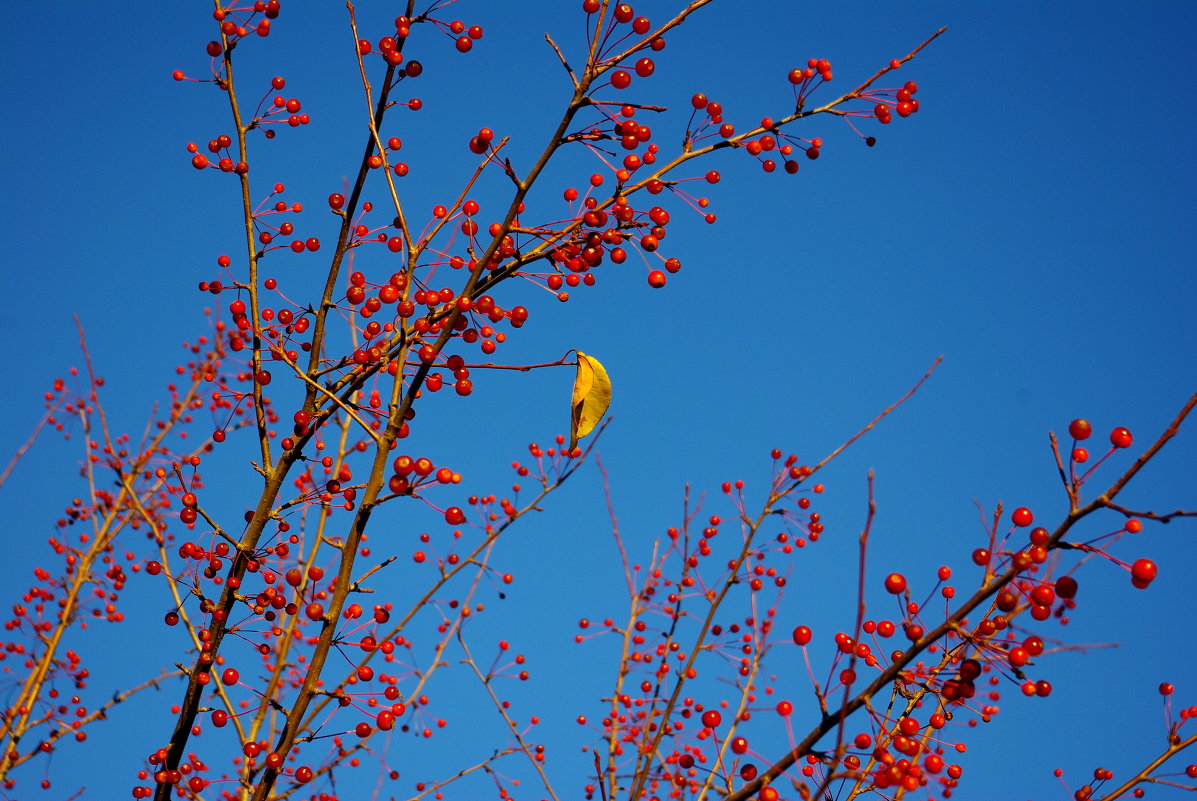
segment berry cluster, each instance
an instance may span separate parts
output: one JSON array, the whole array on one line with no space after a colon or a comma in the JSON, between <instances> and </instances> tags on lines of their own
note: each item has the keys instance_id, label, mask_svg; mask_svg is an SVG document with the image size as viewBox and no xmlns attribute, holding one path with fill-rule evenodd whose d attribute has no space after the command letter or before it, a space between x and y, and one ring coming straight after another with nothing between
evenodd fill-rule
<instances>
[{"instance_id":1,"label":"berry cluster","mask_svg":"<svg viewBox=\"0 0 1197 801\"><path fill-rule=\"evenodd\" d=\"M801 788L802 797L819 797L837 787L854 794L866 788L904 792L929 791L950 799L965 773L953 757L965 751L967 730L998 715L1001 684L1013 683L1024 697L1050 697L1052 682L1030 676L1055 648L1029 627L1055 620L1061 626L1076 607L1078 583L1064 563L1069 551L1107 554L1108 545L1122 534L1142 531L1140 517L1128 517L1118 532L1083 543L1065 542L1071 518L1052 532L1037 526L1031 509L1015 508L1004 536L999 534L1000 510L989 533L990 546L973 552L972 562L983 570L973 591L961 593L949 566L938 567L933 584L917 599L913 582L901 573L889 573L880 583L897 602L895 617L878 619L866 614L864 585L854 631L837 631L827 644L831 654L825 678L819 679L811 665L816 635L808 625L798 625L784 641L774 633L791 560L824 532L818 513L809 512L811 496L801 490L815 470L790 457L776 467L768 498L758 512L745 509L743 481L723 484L740 532L722 575L712 549L724 520L710 515L696 540L690 529L699 515L688 511L685 526L668 530L670 549L648 566L630 569L630 618L622 625L607 616L599 627L583 618L577 643L602 634L622 637L624 655L608 710L595 730L604 742L595 749L617 757L614 787L671 799L698 796L714 788L730 798L781 798L775 787L783 779ZM760 702L786 688L763 667L768 654L788 641L802 649L811 684L823 720L804 738L793 732L795 705L791 700ZM777 713L790 740L783 759L755 750L748 734L759 712ZM704 706L697 693L711 691L701 680L721 660L733 668L731 697ZM778 515L800 526L758 546L759 529ZM729 609L738 593L751 615L728 625L715 622L717 612ZM1155 574L1154 563L1140 559L1129 567L1135 587L1143 587ZM1176 732L1195 713L1183 709L1173 726L1172 748L1178 750L1188 741ZM1112 452L1127 448L1133 439L1126 428L1111 432ZM864 729L846 729L843 720L857 709L867 709ZM1069 428L1078 440L1090 436L1090 424L1078 419ZM1073 509L1081 518L1110 503L1109 489L1101 505ZM762 596L770 579L777 595L766 602ZM587 798L599 795L596 784L586 785ZM834 734L834 746L813 747ZM1067 487L1073 499L1083 481ZM675 553L679 561L670 574L668 563ZM1089 786L1075 798L1091 798Z\"/></svg>"},{"instance_id":2,"label":"berry cluster","mask_svg":"<svg viewBox=\"0 0 1197 801\"><path fill-rule=\"evenodd\" d=\"M6 790L16 786L9 772L39 755L56 753L64 739L83 742L92 726L106 719L116 706L145 689L159 688L171 674L152 675L114 694L92 697L85 650L68 648L66 638L74 626L85 630L95 623L124 623L122 595L131 576L141 571L137 553L140 547L160 548L171 539L167 530L177 513L164 464L197 466L210 444L201 437L198 445L189 438L196 413L206 408L202 392L206 377L218 376L225 353L216 335L185 345L189 359L175 371L188 382L168 385L170 402L162 416L152 422L153 436L140 440L110 431L101 402L103 377L73 369L69 379L59 379L45 396L47 423L70 440L73 428L82 433L82 472L91 494L71 499L55 524L55 534L48 539L53 563L33 568L35 581L25 590L5 624L0 656L7 702L0 712L0 739L5 757L0 763L0 780ZM197 473L193 485L203 486Z\"/></svg>"},{"instance_id":3,"label":"berry cluster","mask_svg":"<svg viewBox=\"0 0 1197 801\"><path fill-rule=\"evenodd\" d=\"M71 503L52 544L64 568L40 571L8 623L4 659L23 660L30 673L1 717L6 750L0 776L103 715L110 706L86 702L87 670L77 652L57 647L57 635L82 616L120 622L119 596L131 574L162 588L165 631L185 642L171 732L145 749L133 797L335 797L335 773L376 758L391 781L400 775L378 743L392 731L437 743L454 724L438 708L440 677L456 665L492 700L507 741L471 770L493 777L502 799L518 787L498 762L521 758L554 796L545 767L550 748L534 739L539 716L517 716L509 688L533 676L528 660L508 639L480 648L473 626L516 579L496 562L499 539L573 475L588 453L563 436L512 465L517 482L494 494L465 494L458 458L417 412L441 403L469 424L478 418L476 384L493 369L546 369L575 363L496 364L543 289L562 302L629 260L642 263L649 287L662 288L683 266L669 237L679 212L716 222L709 198L691 188L718 186L721 173L697 161L723 150L745 152L768 174L820 158L825 139L796 135L799 122L817 114L885 124L918 111L917 84L875 89L872 84L914 57L921 47L819 107L814 97L833 80L831 62L816 58L787 74L795 106L737 128L720 102L693 93L673 147L661 106L644 98L671 33L705 3L693 3L657 24L624 3L583 0L586 58L577 70L549 39L573 85L554 137L528 165L513 164L507 136L474 124L452 137L477 164L463 186L418 213L397 189L409 170L391 111L423 107L396 94L425 67L405 54L426 30L464 54L485 45L482 26L435 18L452 0L440 0L364 35L349 8L362 92L372 113L354 180L320 191L320 220L299 223L306 207L278 183L259 184L253 158L283 124L296 129L313 121L277 75L252 111L239 100L230 54L268 33L281 8L274 0L216 10L210 80L175 79L215 87L231 119L186 149L197 172L238 176L244 256L221 255L200 290L221 302L210 336L192 346L167 415L141 444L96 430L98 377L68 400L64 382L49 399L55 426L63 413L82 420L91 496ZM874 790L952 795L964 773L956 760L970 727L995 718L1004 683L1033 698L1053 693L1039 666L1049 652L1044 627L1067 624L1079 591L1069 553L1100 556L1125 568L1138 588L1157 577L1154 561L1123 563L1109 552L1114 542L1162 516L1116 508L1113 499L1137 467L1087 505L1080 493L1099 467L1133 442L1129 430L1114 429L1109 453L1093 461L1083 444L1093 427L1078 419L1067 463L1056 453L1071 509L1066 521L1049 530L1025 507L996 515L986 543L973 553L976 587L967 591L947 564L926 580L894 572L875 582L864 568L872 512L860 538L859 601L853 625L819 631L811 619L793 620L781 600L800 580L804 555L831 537L815 504L826 488L812 478L832 457L810 465L776 449L762 504L754 506L742 479L723 484L718 514L691 504L647 562L627 561L628 612L581 620L575 642L618 641L619 669L598 716L576 718L593 732L598 768L587 797L778 799L788 782L802 798ZM388 503L406 511L402 526L388 531L410 573L394 596L364 603L396 556L377 557L372 539ZM201 475L239 446L251 451L253 495L232 509ZM1102 509L1123 514L1118 530L1083 541L1065 539L1074 522ZM531 194L549 163L574 154L581 160L574 179L547 196ZM114 538L124 527L144 532L147 550L118 556ZM769 667L800 652L809 682ZM287 266L328 261L312 287ZM416 795L436 794L457 777L415 782ZM511 186L501 203L484 193L484 176ZM41 737L35 749L20 742L35 729ZM54 683L72 684L67 704ZM193 423L206 433L187 441Z\"/></svg>"}]
</instances>

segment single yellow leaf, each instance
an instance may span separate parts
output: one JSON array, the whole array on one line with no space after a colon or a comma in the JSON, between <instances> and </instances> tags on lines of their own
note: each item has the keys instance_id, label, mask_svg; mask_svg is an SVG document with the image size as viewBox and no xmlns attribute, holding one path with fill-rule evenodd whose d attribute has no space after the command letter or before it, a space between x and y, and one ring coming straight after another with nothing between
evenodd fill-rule
<instances>
[{"instance_id":1,"label":"single yellow leaf","mask_svg":"<svg viewBox=\"0 0 1197 801\"><path fill-rule=\"evenodd\" d=\"M598 360L577 351L577 370L572 394L570 452L576 448L578 440L592 432L609 407L612 389L610 380L604 368Z\"/></svg>"}]
</instances>

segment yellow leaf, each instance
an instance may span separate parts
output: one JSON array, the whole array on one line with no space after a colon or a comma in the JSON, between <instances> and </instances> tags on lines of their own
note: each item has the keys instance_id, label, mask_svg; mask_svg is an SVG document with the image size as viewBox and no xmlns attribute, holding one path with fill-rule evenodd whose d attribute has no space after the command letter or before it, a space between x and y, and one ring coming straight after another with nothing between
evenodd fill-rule
<instances>
[{"instance_id":1,"label":"yellow leaf","mask_svg":"<svg viewBox=\"0 0 1197 801\"><path fill-rule=\"evenodd\" d=\"M592 432L609 407L612 389L610 380L604 368L598 360L577 351L577 370L572 395L570 452L576 448L578 440Z\"/></svg>"}]
</instances>

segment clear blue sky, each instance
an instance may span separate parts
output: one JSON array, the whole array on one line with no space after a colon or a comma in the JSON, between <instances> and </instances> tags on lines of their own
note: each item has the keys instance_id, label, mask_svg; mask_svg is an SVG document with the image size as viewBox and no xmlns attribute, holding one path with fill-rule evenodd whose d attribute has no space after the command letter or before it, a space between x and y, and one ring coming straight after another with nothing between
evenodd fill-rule
<instances>
[{"instance_id":1,"label":"clear blue sky","mask_svg":"<svg viewBox=\"0 0 1197 801\"><path fill-rule=\"evenodd\" d=\"M654 75L619 97L683 108L693 91L708 93L740 127L793 106L785 73L813 56L833 61L833 90L847 89L945 24L951 29L898 75L919 81L920 113L881 129L872 150L830 117L797 132L826 140L822 157L793 176L764 174L746 153L723 153L710 164L725 177L709 194L720 221L711 228L675 205L667 247L685 266L663 291L650 290L634 257L564 306L545 293L506 285L500 300L532 310L504 358L544 363L574 347L603 359L616 385L611 423L600 447L625 538L639 559L680 515L684 483L717 499L719 482L740 478L760 489L775 446L814 462L904 392L941 353L945 362L922 392L826 471L825 543L799 561L780 614L783 626L812 625L823 665L854 597L854 543L865 514L865 472L875 469L878 510L870 562L879 610L881 576L895 569L928 588L940 563L956 568L962 592L976 573L968 555L985 540L975 504L1028 505L1049 521L1066 509L1046 436L1084 415L1099 432L1124 424L1145 444L1197 388L1197 283L1193 253L1196 10L1192 4L810 4L767 2L713 4L671 36ZM203 319L197 282L213 277L216 254L240 251L231 184L191 169L185 147L230 129L214 90L169 79L174 69L203 74L211 5L175 3L123 7L81 3L52 16L36 4L13 4L6 16L14 36L4 51L2 270L9 297L0 324L14 367L1 401L0 454L6 462L41 413L41 393L80 358L72 314L85 326L114 427L137 434ZM1191 618L1195 525L1152 525L1114 550L1121 559L1154 558L1162 571L1149 591L1137 591L1115 564L1090 565L1071 626L1043 629L1072 643L1121 645L1046 657L1036 672L1056 687L1050 699L1027 701L1006 684L999 718L972 734L960 798L1065 798L1050 770L1064 767L1076 787L1099 764L1124 777L1164 747L1158 682L1174 681L1180 705L1197 703ZM614 639L573 645L576 619L621 615L626 605L598 474L590 467L516 532L499 561L520 577L495 615L494 631L528 654L535 682L517 692L523 712L544 716L559 793L575 795L588 768L575 715L599 716L616 652ZM427 30L406 51L428 68L412 89L426 107L393 123L413 170L402 185L417 219L453 199L474 161L465 141L484 124L507 136L518 164L540 149L568 86L541 34L549 30L568 53L580 52L583 22L576 2L523 4L523 11L464 1L445 9L487 34L467 56ZM261 188L280 180L310 208L305 225L324 226L323 199L351 173L364 127L344 11L337 4L287 3L270 39L250 44L239 63L245 81L283 74L314 120L304 130L284 130L253 167ZM502 492L530 440L545 443L567 428L568 370L476 376L476 395L428 413L418 446L464 473L466 492ZM87 744L55 756L51 792L35 790L41 766L22 771L20 799L64 798L84 784L89 798L126 797L142 757L167 735L175 688L127 706ZM85 490L76 477L77 446L44 436L2 492L5 587L20 594L64 504ZM125 625L95 629L81 640L100 697L180 655L180 642L161 630L162 587L132 583ZM1197 508L1192 425L1126 495L1128 505L1156 509ZM580 151L549 172L526 217L557 218L560 193L596 168ZM488 753L466 710L441 690L451 731L433 742L470 758ZM248 467L209 477L213 504L240 515ZM375 549L404 556L379 591L404 587L411 534ZM270 268L298 288L319 266L315 257ZM773 668L804 696L804 671L788 650ZM390 746L404 777L391 793L410 793L408 740ZM665 153L685 123L681 113L654 126ZM636 8L657 20L676 4L659 0ZM391 11L362 11L378 38ZM1112 519L1089 524L1092 536L1117 527ZM484 209L501 182L480 189ZM1148 797L1180 797L1162 786Z\"/></svg>"}]
</instances>

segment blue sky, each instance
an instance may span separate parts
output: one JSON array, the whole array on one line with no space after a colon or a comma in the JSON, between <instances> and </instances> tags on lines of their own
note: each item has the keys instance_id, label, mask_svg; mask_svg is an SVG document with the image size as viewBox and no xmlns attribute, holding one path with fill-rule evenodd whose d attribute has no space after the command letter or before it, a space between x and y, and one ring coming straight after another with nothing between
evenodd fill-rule
<instances>
[{"instance_id":1,"label":"blue sky","mask_svg":"<svg viewBox=\"0 0 1197 801\"><path fill-rule=\"evenodd\" d=\"M879 609L882 576L896 570L929 588L940 563L972 577L969 554L985 540L975 505L1031 506L1046 521L1066 509L1046 437L1083 415L1100 436L1123 424L1145 445L1197 388L1197 293L1192 246L1195 10L1191 4L822 4L762 3L705 8L671 37L653 75L618 97L682 108L697 90L721 102L738 128L793 106L785 74L811 57L831 59L836 77L828 91L848 89L946 24L951 29L897 75L919 82L920 113L867 131L880 139L871 150L835 119L815 119L797 135L825 139L822 157L793 176L764 173L746 153L722 153L710 164L724 179L708 191L720 221L710 227L676 203L667 247L685 266L663 291L650 290L638 259L599 273L599 284L563 305L546 293L504 286L501 300L530 308L531 322L511 337L504 359L545 363L574 347L603 360L616 386L611 421L600 448L628 548L646 559L656 538L678 521L686 482L717 511L720 482L767 483L771 447L818 460L900 395L942 354L945 362L918 395L828 469L822 506L829 536L800 561L779 613L785 625L812 624L825 662L854 597L854 542L864 517L866 471L875 469L878 510L869 561ZM11 290L0 325L14 360L13 385L2 396L4 459L27 438L51 381L81 361L72 315L85 327L113 426L136 433L203 321L197 282L213 277L216 254L239 251L235 197L220 176L193 171L184 145L226 132L225 110L210 87L172 82L175 68L202 75L213 27L207 5L174 3L118 12L86 4L55 17L52 33L17 37L0 54L5 70L3 270ZM1146 530L1113 550L1120 559L1154 558L1162 572L1149 591L1136 591L1115 564L1090 564L1070 627L1044 632L1077 643L1121 645L1049 656L1040 671L1056 688L1050 699L1026 701L1008 684L998 719L968 736L965 797L1065 798L1051 771L1062 766L1076 785L1099 764L1128 776L1164 745L1157 683L1174 681L1179 704L1197 703L1190 624L1194 523L1184 520ZM416 219L452 199L475 162L465 143L482 125L509 136L517 164L539 150L569 88L541 34L548 30L569 54L582 50L582 16L573 2L529 4L532 21L486 3L459 3L444 11L487 30L471 54L457 55L449 39L423 32L408 48L428 69L412 90L426 106L393 122L413 169L402 185ZM599 475L589 467L515 533L502 558L520 577L501 606L496 636L521 637L539 683L531 691L560 755L551 765L564 794L583 784L576 714L598 715L615 654L611 640L573 646L576 619L620 615L625 605ZM364 126L344 12L338 6L288 3L270 38L245 50L239 69L246 83L281 73L314 122L258 147L253 173L261 188L280 180L309 207L304 226L321 228L323 199L351 173ZM508 464L567 428L568 370L476 376L474 397L429 409L414 442L464 474L463 493L499 491L512 481ZM79 493L76 445L44 436L4 487L7 587L18 594L66 502ZM61 798L85 783L92 798L128 792L141 755L168 732L170 692L133 704L85 747L55 757L56 788L42 795L26 770L22 798ZM146 585L129 589L129 623L88 634L81 646L123 657L92 667L100 694L179 654L155 627L167 600ZM1127 492L1128 506L1163 510L1197 507L1192 465L1197 436L1190 426ZM562 187L580 185L597 166L579 150L551 168L528 206L556 220ZM240 514L247 466L231 458L227 477L210 478L213 505ZM270 267L297 290L318 273L323 253ZM43 31L45 9L19 4L8 11L10 30ZM653 135L667 153L685 124L685 113L664 115ZM394 9L363 8L362 24L379 32ZM498 208L499 176L479 186L482 208ZM807 693L798 661L775 667ZM657 1L636 9L656 20L675 4Z\"/></svg>"}]
</instances>

